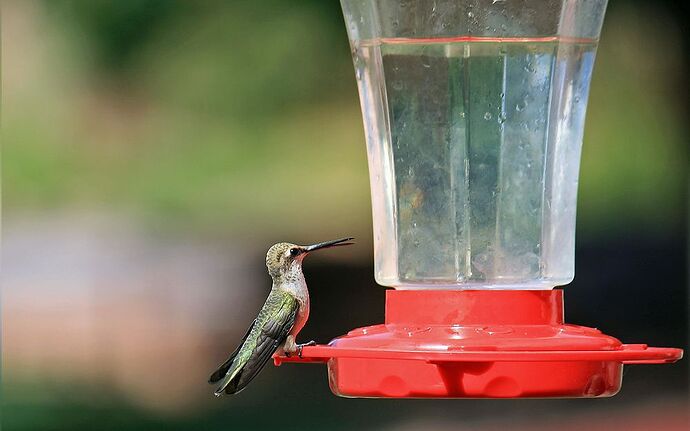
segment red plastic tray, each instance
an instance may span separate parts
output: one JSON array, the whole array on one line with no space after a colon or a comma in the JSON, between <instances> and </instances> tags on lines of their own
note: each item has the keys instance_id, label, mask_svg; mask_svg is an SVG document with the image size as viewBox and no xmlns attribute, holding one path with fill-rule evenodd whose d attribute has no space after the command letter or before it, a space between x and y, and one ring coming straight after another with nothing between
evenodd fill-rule
<instances>
[{"instance_id":1,"label":"red plastic tray","mask_svg":"<svg viewBox=\"0 0 690 431\"><path fill-rule=\"evenodd\" d=\"M546 291L387 291L385 324L356 329L326 345L304 347L301 357L274 357L276 366L286 362L327 363L330 388L337 395L353 397L479 398L532 397L600 397L613 395L620 390L623 364L657 364L674 362L682 357L682 349L649 347L644 344L624 344L596 329L563 323L563 290Z\"/></svg>"}]
</instances>

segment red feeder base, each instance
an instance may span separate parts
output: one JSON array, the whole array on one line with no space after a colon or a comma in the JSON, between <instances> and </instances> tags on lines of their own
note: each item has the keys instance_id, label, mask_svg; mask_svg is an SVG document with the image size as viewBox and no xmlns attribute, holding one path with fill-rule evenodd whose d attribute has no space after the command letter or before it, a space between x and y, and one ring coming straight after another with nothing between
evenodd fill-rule
<instances>
[{"instance_id":1,"label":"red feeder base","mask_svg":"<svg viewBox=\"0 0 690 431\"><path fill-rule=\"evenodd\" d=\"M682 357L682 350L671 348L651 348L642 344L626 345L594 328L563 324L563 289L544 291L469 291L387 290L386 295L386 318L384 324L355 329L325 345L305 347L301 357L274 357L276 366L284 362L327 363L330 388L336 395L349 397L446 398L586 397L603 397L615 395L621 387L623 364L673 363Z\"/></svg>"}]
</instances>

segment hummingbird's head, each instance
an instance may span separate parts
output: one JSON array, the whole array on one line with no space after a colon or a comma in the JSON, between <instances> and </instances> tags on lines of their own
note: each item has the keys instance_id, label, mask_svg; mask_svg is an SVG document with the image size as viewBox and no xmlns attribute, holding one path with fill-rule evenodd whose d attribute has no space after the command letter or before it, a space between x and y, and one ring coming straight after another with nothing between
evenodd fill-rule
<instances>
[{"instance_id":1,"label":"hummingbird's head","mask_svg":"<svg viewBox=\"0 0 690 431\"><path fill-rule=\"evenodd\" d=\"M301 269L301 264L306 255L315 250L339 246L343 246L352 244L350 241L355 238L342 238L336 240L328 241L306 246L283 242L275 244L268 250L266 257L266 264L270 275L274 279L290 272L295 269Z\"/></svg>"}]
</instances>

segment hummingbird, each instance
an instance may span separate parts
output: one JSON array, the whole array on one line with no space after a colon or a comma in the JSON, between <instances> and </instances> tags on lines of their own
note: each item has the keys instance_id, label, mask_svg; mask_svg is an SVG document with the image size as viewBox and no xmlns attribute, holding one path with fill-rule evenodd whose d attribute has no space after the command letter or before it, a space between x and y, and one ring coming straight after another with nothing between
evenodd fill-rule
<instances>
[{"instance_id":1,"label":"hummingbird","mask_svg":"<svg viewBox=\"0 0 690 431\"><path fill-rule=\"evenodd\" d=\"M283 354L290 356L296 352L301 357L303 346L314 345L314 341L302 344L296 344L296 337L307 321L309 314L309 295L302 269L303 260L310 253L316 250L339 246L351 245L354 238L343 238L305 246L282 242L271 246L266 255L266 265L272 280L272 287L267 299L237 348L231 355L209 378L208 383L218 385L214 395L234 394L243 390L260 371L274 354Z\"/></svg>"}]
</instances>

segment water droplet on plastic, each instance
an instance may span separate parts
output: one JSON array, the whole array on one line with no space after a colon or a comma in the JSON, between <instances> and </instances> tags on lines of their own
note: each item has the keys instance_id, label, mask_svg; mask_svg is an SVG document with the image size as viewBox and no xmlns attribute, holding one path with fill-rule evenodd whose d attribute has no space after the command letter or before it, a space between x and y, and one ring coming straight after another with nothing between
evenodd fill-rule
<instances>
[{"instance_id":1,"label":"water droplet on plastic","mask_svg":"<svg viewBox=\"0 0 690 431\"><path fill-rule=\"evenodd\" d=\"M413 176L414 174L414 170L411 166L408 170L408 174L409 176Z\"/></svg>"},{"instance_id":2,"label":"water droplet on plastic","mask_svg":"<svg viewBox=\"0 0 690 431\"><path fill-rule=\"evenodd\" d=\"M459 115L461 118L465 118L466 116L465 112L463 111L464 112L460 112Z\"/></svg>"},{"instance_id":3,"label":"water droplet on plastic","mask_svg":"<svg viewBox=\"0 0 690 431\"><path fill-rule=\"evenodd\" d=\"M490 112L486 112L484 115L484 119L486 120L490 120L492 118L492 114Z\"/></svg>"},{"instance_id":4,"label":"water droplet on plastic","mask_svg":"<svg viewBox=\"0 0 690 431\"><path fill-rule=\"evenodd\" d=\"M467 14L467 15L469 18L473 18L474 17L474 13L470 11Z\"/></svg>"}]
</instances>

